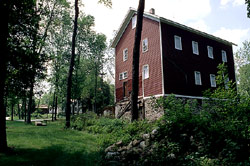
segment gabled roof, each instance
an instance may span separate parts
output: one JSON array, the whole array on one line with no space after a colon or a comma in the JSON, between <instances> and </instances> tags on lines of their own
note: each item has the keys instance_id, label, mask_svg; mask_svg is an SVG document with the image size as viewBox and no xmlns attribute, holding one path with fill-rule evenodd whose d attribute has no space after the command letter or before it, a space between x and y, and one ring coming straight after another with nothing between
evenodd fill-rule
<instances>
[{"instance_id":1,"label":"gabled roof","mask_svg":"<svg viewBox=\"0 0 250 166\"><path fill-rule=\"evenodd\" d=\"M174 26L181 29L186 30L191 32L216 41L232 46L233 45L237 45L233 43L215 36L201 31L195 29L179 23L173 21L162 17L145 12L144 13L144 17L145 17L158 22L162 22L166 24ZM130 21L133 16L133 15L137 13L136 9L130 8L118 30L116 36L115 36L111 45L111 47L115 48L127 27L130 22Z\"/></svg>"}]
</instances>

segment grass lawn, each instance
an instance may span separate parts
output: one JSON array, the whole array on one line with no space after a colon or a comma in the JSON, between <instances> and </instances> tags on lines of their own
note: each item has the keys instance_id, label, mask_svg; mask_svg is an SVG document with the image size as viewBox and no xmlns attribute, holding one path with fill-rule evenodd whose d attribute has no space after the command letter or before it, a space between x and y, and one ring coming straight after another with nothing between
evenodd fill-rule
<instances>
[{"instance_id":1,"label":"grass lawn","mask_svg":"<svg viewBox=\"0 0 250 166\"><path fill-rule=\"evenodd\" d=\"M13 149L8 155L0 154L0 166L44 166L52 165L55 166L67 166L72 165L76 166L81 165L100 165L101 159L101 155L100 153L101 149L98 143L98 136L90 134L85 132L68 129L68 130L63 129L64 125L64 121L50 122L47 123L47 126L43 126L27 125L22 122L15 122L7 121L7 132L8 146Z\"/></svg>"}]
</instances>

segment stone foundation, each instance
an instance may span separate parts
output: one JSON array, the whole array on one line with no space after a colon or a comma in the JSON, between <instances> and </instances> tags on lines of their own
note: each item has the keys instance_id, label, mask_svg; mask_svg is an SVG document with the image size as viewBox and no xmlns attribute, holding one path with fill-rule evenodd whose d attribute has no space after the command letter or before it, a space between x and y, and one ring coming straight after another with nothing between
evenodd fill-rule
<instances>
[{"instance_id":1,"label":"stone foundation","mask_svg":"<svg viewBox=\"0 0 250 166\"><path fill-rule=\"evenodd\" d=\"M160 118L164 113L164 112L163 108L155 108L154 106L157 99L155 98L150 98L146 99L139 99L138 107L139 109L139 119L146 119L150 121L154 121ZM129 102L130 101L121 101L117 103L116 102L115 111L115 116L117 119L117 116L125 107ZM131 118L131 112L130 110L124 114L121 118L124 119L130 120Z\"/></svg>"}]
</instances>

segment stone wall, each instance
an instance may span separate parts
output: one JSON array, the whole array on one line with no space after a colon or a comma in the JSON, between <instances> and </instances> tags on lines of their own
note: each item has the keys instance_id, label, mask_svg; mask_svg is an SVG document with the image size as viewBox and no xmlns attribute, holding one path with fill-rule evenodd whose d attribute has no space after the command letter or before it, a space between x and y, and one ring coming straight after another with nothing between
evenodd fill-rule
<instances>
[{"instance_id":1,"label":"stone wall","mask_svg":"<svg viewBox=\"0 0 250 166\"><path fill-rule=\"evenodd\" d=\"M145 100L140 99L139 102L138 106L139 110L139 119L146 119L150 121L154 121L160 118L164 113L164 112L163 108L155 108L155 104L157 99L155 98L149 98L147 99L143 99ZM120 101L122 102L118 102L115 107L115 117L117 117L118 113L122 111L128 103L130 101ZM131 114L130 109L129 111L125 113L122 117L122 119L125 119L130 120L131 118Z\"/></svg>"}]
</instances>

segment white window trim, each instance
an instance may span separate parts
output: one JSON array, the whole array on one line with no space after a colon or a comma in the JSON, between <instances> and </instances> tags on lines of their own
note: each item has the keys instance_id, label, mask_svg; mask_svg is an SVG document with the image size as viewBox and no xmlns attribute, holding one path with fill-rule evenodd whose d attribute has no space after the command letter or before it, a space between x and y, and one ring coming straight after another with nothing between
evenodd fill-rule
<instances>
[{"instance_id":1,"label":"white window trim","mask_svg":"<svg viewBox=\"0 0 250 166\"><path fill-rule=\"evenodd\" d=\"M123 73L119 73L119 80L122 80L123 78ZM121 77L122 77L122 78L121 79Z\"/></svg>"},{"instance_id":2,"label":"white window trim","mask_svg":"<svg viewBox=\"0 0 250 166\"><path fill-rule=\"evenodd\" d=\"M143 80L148 79L149 79L149 65L147 64L145 65L143 65L142 70L143 71L142 74L143 72L142 78ZM147 66L148 72L148 76L146 78L144 77L145 73L144 72L144 67Z\"/></svg>"},{"instance_id":3,"label":"white window trim","mask_svg":"<svg viewBox=\"0 0 250 166\"><path fill-rule=\"evenodd\" d=\"M123 51L123 61L127 61L128 57L128 48L125 48ZM127 58L124 57L126 57L125 52L126 50L127 52Z\"/></svg>"},{"instance_id":4,"label":"white window trim","mask_svg":"<svg viewBox=\"0 0 250 166\"><path fill-rule=\"evenodd\" d=\"M230 80L229 77L225 77L227 78L224 78L225 89L229 89L229 88L228 84Z\"/></svg>"},{"instance_id":5,"label":"white window trim","mask_svg":"<svg viewBox=\"0 0 250 166\"><path fill-rule=\"evenodd\" d=\"M198 42L194 41L192 41L192 44L193 54L199 55L199 51ZM197 46L197 52L195 52L195 48L194 50L195 46Z\"/></svg>"},{"instance_id":6,"label":"white window trim","mask_svg":"<svg viewBox=\"0 0 250 166\"><path fill-rule=\"evenodd\" d=\"M148 51L149 44L148 43L148 38L145 38L144 40L143 38L142 45L142 52L144 53ZM146 39L147 42L147 49L145 51L143 48L143 44Z\"/></svg>"},{"instance_id":7,"label":"white window trim","mask_svg":"<svg viewBox=\"0 0 250 166\"><path fill-rule=\"evenodd\" d=\"M123 73L123 79L129 78L128 77L128 72L126 71L124 72ZM126 76L125 78L125 74L126 72Z\"/></svg>"},{"instance_id":8,"label":"white window trim","mask_svg":"<svg viewBox=\"0 0 250 166\"><path fill-rule=\"evenodd\" d=\"M209 58L214 59L213 52L213 47L209 46L207 46L208 56ZM210 47L211 49L211 56L209 53Z\"/></svg>"},{"instance_id":9,"label":"white window trim","mask_svg":"<svg viewBox=\"0 0 250 166\"><path fill-rule=\"evenodd\" d=\"M215 74L210 74L210 81L211 87L216 87L216 78ZM214 78L214 79L213 80L213 78Z\"/></svg>"},{"instance_id":10,"label":"white window trim","mask_svg":"<svg viewBox=\"0 0 250 166\"><path fill-rule=\"evenodd\" d=\"M174 35L174 39L175 49L180 50L182 50L182 44L181 37L176 35ZM179 39L180 43L180 48L177 47L176 43L177 37Z\"/></svg>"},{"instance_id":11,"label":"white window trim","mask_svg":"<svg viewBox=\"0 0 250 166\"><path fill-rule=\"evenodd\" d=\"M227 56L226 51L222 50L221 52L222 58L222 62L227 62Z\"/></svg>"},{"instance_id":12,"label":"white window trim","mask_svg":"<svg viewBox=\"0 0 250 166\"><path fill-rule=\"evenodd\" d=\"M132 17L132 28L133 30L136 26L137 22L137 15L136 15Z\"/></svg>"},{"instance_id":13,"label":"white window trim","mask_svg":"<svg viewBox=\"0 0 250 166\"><path fill-rule=\"evenodd\" d=\"M119 80L123 80L127 78L128 78L128 72L126 71L119 74ZM125 74L126 72L126 76L125 78ZM120 77L122 74L122 78Z\"/></svg>"},{"instance_id":14,"label":"white window trim","mask_svg":"<svg viewBox=\"0 0 250 166\"><path fill-rule=\"evenodd\" d=\"M198 71L194 71L195 81L195 85L202 85L201 77L201 73ZM198 77L196 77L199 72L199 80L195 79Z\"/></svg>"}]
</instances>

